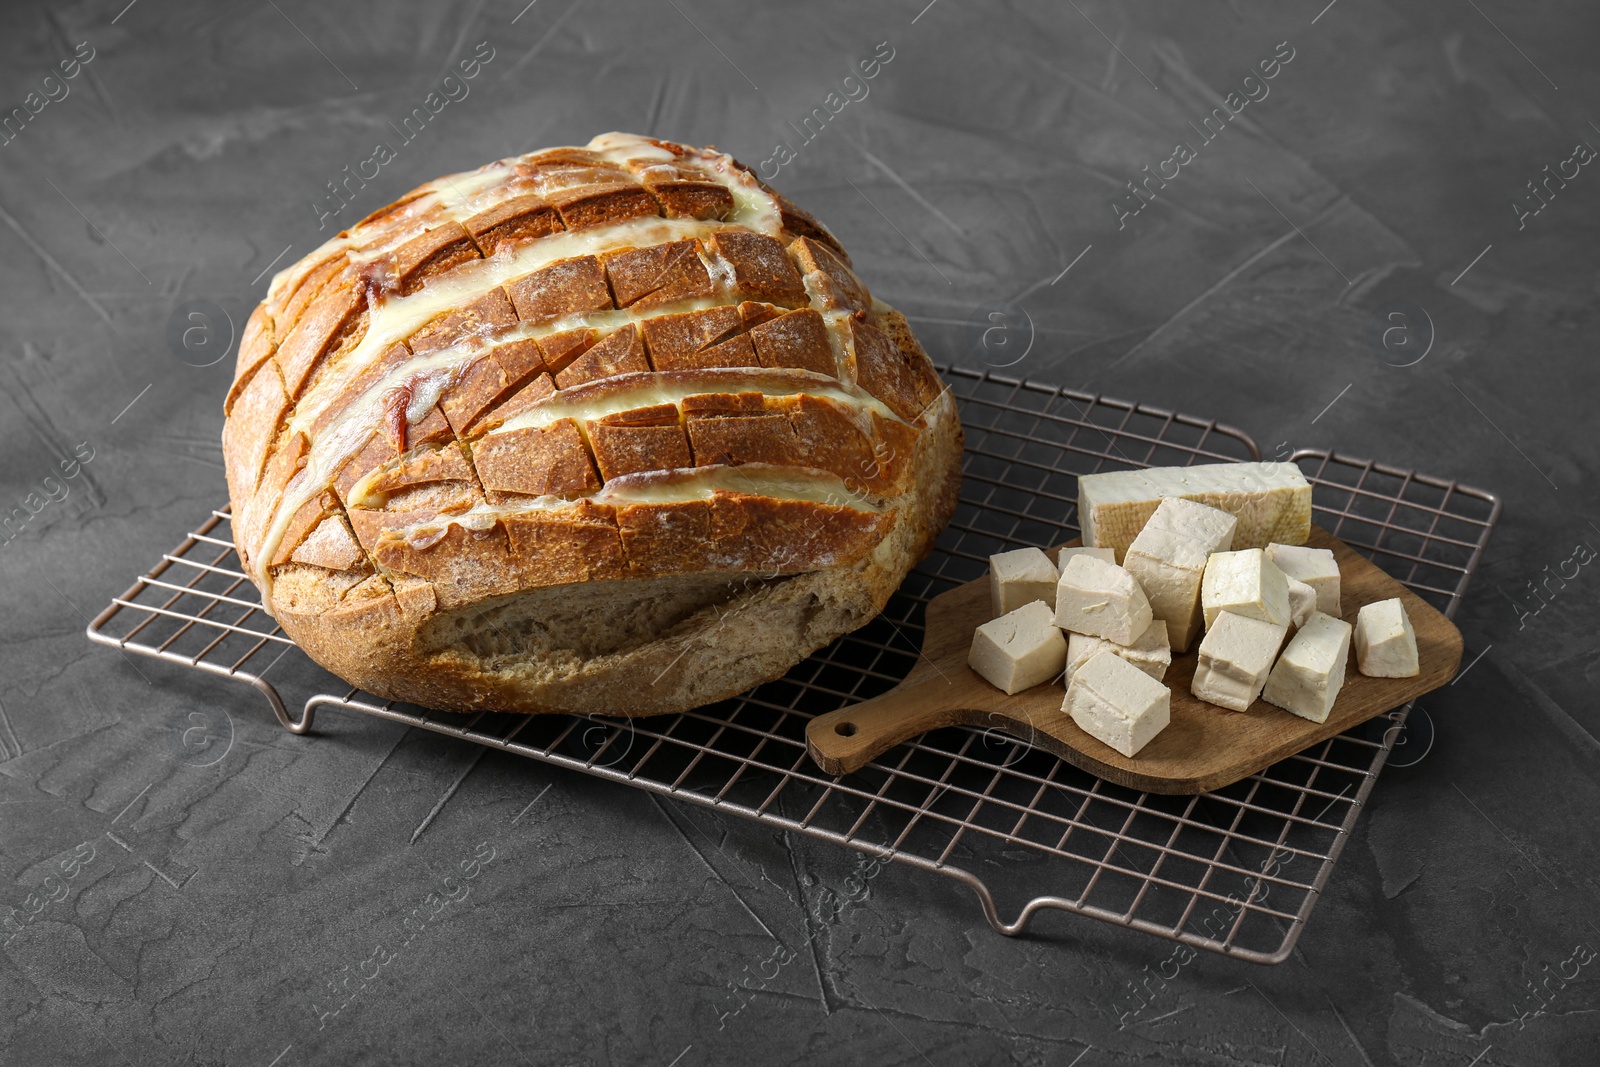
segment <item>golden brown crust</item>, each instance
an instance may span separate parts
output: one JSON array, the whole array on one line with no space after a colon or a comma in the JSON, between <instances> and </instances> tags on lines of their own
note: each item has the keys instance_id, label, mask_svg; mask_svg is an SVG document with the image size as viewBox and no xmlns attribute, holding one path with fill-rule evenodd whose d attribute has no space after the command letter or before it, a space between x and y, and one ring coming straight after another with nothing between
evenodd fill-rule
<instances>
[{"instance_id":1,"label":"golden brown crust","mask_svg":"<svg viewBox=\"0 0 1600 1067\"><path fill-rule=\"evenodd\" d=\"M548 198L559 213L566 228L572 230L609 223L619 219L658 214L658 205L645 189L630 181L617 181L588 184L551 193Z\"/></svg>"},{"instance_id":2,"label":"golden brown crust","mask_svg":"<svg viewBox=\"0 0 1600 1067\"><path fill-rule=\"evenodd\" d=\"M587 423L587 435L601 476L607 483L624 475L650 471L686 468L696 465L681 419L681 415L676 405L662 404L615 413Z\"/></svg>"},{"instance_id":3,"label":"golden brown crust","mask_svg":"<svg viewBox=\"0 0 1600 1067\"><path fill-rule=\"evenodd\" d=\"M508 517L503 521L514 559L539 560L539 567L557 580L556 584L570 584L617 578L624 573L623 557L613 508L581 499L572 508L556 514L527 513Z\"/></svg>"},{"instance_id":4,"label":"golden brown crust","mask_svg":"<svg viewBox=\"0 0 1600 1067\"><path fill-rule=\"evenodd\" d=\"M522 339L493 346L474 357L463 369L455 386L441 397L441 408L458 436L464 436L486 411L507 399L545 369L543 348L534 339Z\"/></svg>"},{"instance_id":5,"label":"golden brown crust","mask_svg":"<svg viewBox=\"0 0 1600 1067\"><path fill-rule=\"evenodd\" d=\"M741 333L742 321L737 309L726 305L681 314L661 316L644 322L644 337L648 346L653 370L668 371L723 367L752 367L760 365L750 339Z\"/></svg>"},{"instance_id":6,"label":"golden brown crust","mask_svg":"<svg viewBox=\"0 0 1600 1067\"><path fill-rule=\"evenodd\" d=\"M652 368L647 358L641 332L636 325L629 324L587 348L577 357L555 374L554 383L558 389L568 389L591 382L623 374L649 372Z\"/></svg>"},{"instance_id":7,"label":"golden brown crust","mask_svg":"<svg viewBox=\"0 0 1600 1067\"><path fill-rule=\"evenodd\" d=\"M470 303L445 311L431 319L420 329L406 338L405 345L415 354L422 354L456 345L467 339L484 335L516 325L519 318L503 288L495 287L485 292Z\"/></svg>"},{"instance_id":8,"label":"golden brown crust","mask_svg":"<svg viewBox=\"0 0 1600 1067\"><path fill-rule=\"evenodd\" d=\"M517 494L532 496L580 494L595 491L602 484L594 469L589 451L574 419L563 419L543 428L526 428L480 438L472 444L473 462L486 492L499 501L499 494Z\"/></svg>"},{"instance_id":9,"label":"golden brown crust","mask_svg":"<svg viewBox=\"0 0 1600 1067\"><path fill-rule=\"evenodd\" d=\"M284 291L279 299L274 300L270 293L267 306L272 317L274 333L280 339L286 337L294 328L305 310L323 290L332 279L348 268L348 261L340 248L325 244L298 264L287 269L281 277ZM275 279L273 288L278 288L279 279Z\"/></svg>"},{"instance_id":10,"label":"golden brown crust","mask_svg":"<svg viewBox=\"0 0 1600 1067\"><path fill-rule=\"evenodd\" d=\"M612 309L613 304L603 268L596 256L582 256L560 261L519 279L507 287L517 318L526 323L543 323L564 315Z\"/></svg>"},{"instance_id":11,"label":"golden brown crust","mask_svg":"<svg viewBox=\"0 0 1600 1067\"><path fill-rule=\"evenodd\" d=\"M485 255L494 255L503 247L548 236L564 228L559 212L547 201L535 193L523 192L512 196L477 213L465 221L464 225L474 238L479 249Z\"/></svg>"},{"instance_id":12,"label":"golden brown crust","mask_svg":"<svg viewBox=\"0 0 1600 1067\"><path fill-rule=\"evenodd\" d=\"M779 242L762 234L726 231L713 234L708 241L709 250L731 269L735 287L741 294L754 300L791 307L805 305L807 297L799 272Z\"/></svg>"},{"instance_id":13,"label":"golden brown crust","mask_svg":"<svg viewBox=\"0 0 1600 1067\"><path fill-rule=\"evenodd\" d=\"M710 181L696 180L656 179L647 173L641 177L646 187L658 201L666 217L687 217L699 219L724 219L733 209L733 197L726 187Z\"/></svg>"},{"instance_id":14,"label":"golden brown crust","mask_svg":"<svg viewBox=\"0 0 1600 1067\"><path fill-rule=\"evenodd\" d=\"M289 406L289 400L276 366L269 362L252 376L234 401L222 435L227 476L231 498L235 501L249 500L253 495L278 428Z\"/></svg>"},{"instance_id":15,"label":"golden brown crust","mask_svg":"<svg viewBox=\"0 0 1600 1067\"><path fill-rule=\"evenodd\" d=\"M384 395L384 424L373 433L360 439L352 456L332 472L334 488L342 499L346 499L359 481L376 471L384 470L411 449L438 444L453 439L453 432L436 404L419 422L413 423L404 417L410 394L403 389Z\"/></svg>"},{"instance_id":16,"label":"golden brown crust","mask_svg":"<svg viewBox=\"0 0 1600 1067\"><path fill-rule=\"evenodd\" d=\"M241 334L233 383L224 402L224 415L230 414L240 394L247 387L257 371L273 356L276 347L271 320L264 305L258 305L249 317Z\"/></svg>"},{"instance_id":17,"label":"golden brown crust","mask_svg":"<svg viewBox=\"0 0 1600 1067\"><path fill-rule=\"evenodd\" d=\"M312 371L323 357L345 340L349 334L364 329L365 320L361 313L365 306L366 288L358 283L353 269L348 268L324 286L318 295L293 322L293 326L287 331L274 356L290 397L296 397Z\"/></svg>"},{"instance_id":18,"label":"golden brown crust","mask_svg":"<svg viewBox=\"0 0 1600 1067\"><path fill-rule=\"evenodd\" d=\"M872 299L834 235L727 156L666 142L608 134L582 149L551 149L431 183L372 215L278 275L242 334L223 442L238 548L270 611L319 663L372 692L440 707L649 712L682 709L745 689L872 617L950 515L959 474L960 430L953 404L903 318ZM748 613L750 625L726 626L727 612Z\"/></svg>"},{"instance_id":19,"label":"golden brown crust","mask_svg":"<svg viewBox=\"0 0 1600 1067\"><path fill-rule=\"evenodd\" d=\"M914 424L941 389L936 374L921 347L896 343L887 333L873 325L867 313L857 312L850 317L849 324L854 359L853 376L858 384L891 408L906 422Z\"/></svg>"},{"instance_id":20,"label":"golden brown crust","mask_svg":"<svg viewBox=\"0 0 1600 1067\"><path fill-rule=\"evenodd\" d=\"M365 561L365 556L349 527L348 521L341 510L327 514L315 528L295 549L291 558L293 562L320 567L330 571L346 571L358 569Z\"/></svg>"},{"instance_id":21,"label":"golden brown crust","mask_svg":"<svg viewBox=\"0 0 1600 1067\"><path fill-rule=\"evenodd\" d=\"M443 274L465 263L481 258L475 242L464 226L453 220L434 218L428 228L370 261L362 273L378 292L408 295L419 290L429 278Z\"/></svg>"},{"instance_id":22,"label":"golden brown crust","mask_svg":"<svg viewBox=\"0 0 1600 1067\"><path fill-rule=\"evenodd\" d=\"M615 306L619 308L645 308L713 295L713 287L709 273L702 258L702 248L697 240L685 240L651 247L608 253L603 258L605 272Z\"/></svg>"},{"instance_id":23,"label":"golden brown crust","mask_svg":"<svg viewBox=\"0 0 1600 1067\"><path fill-rule=\"evenodd\" d=\"M826 324L816 309L806 308L786 313L761 322L748 330L753 350L761 366L772 368L795 368L832 376L838 374Z\"/></svg>"}]
</instances>

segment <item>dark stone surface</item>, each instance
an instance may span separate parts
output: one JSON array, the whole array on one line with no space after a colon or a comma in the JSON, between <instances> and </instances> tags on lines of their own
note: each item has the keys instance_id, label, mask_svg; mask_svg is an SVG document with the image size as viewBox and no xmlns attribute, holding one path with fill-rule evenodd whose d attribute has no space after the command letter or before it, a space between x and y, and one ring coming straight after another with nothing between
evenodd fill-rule
<instances>
[{"instance_id":1,"label":"dark stone surface","mask_svg":"<svg viewBox=\"0 0 1600 1067\"><path fill-rule=\"evenodd\" d=\"M1597 546L1594 331L1598 176L1586 166L1521 226L1513 203L1596 129L1593 4L1389 0L982 4L953 0L758 6L727 1L347 4L101 0L6 7L0 22L0 106L17 107L83 41L94 58L0 149L0 501L62 491L0 550L0 906L20 907L82 842L94 849L65 892L0 949L0 1062L11 1064L600 1063L1537 1064L1593 1062L1599 967L1553 977L1578 945L1600 946L1595 823L1600 720L1595 573L1531 591L1583 542ZM286 735L249 689L88 644L84 622L225 496L218 441L230 364L168 340L191 300L213 301L238 327L265 287L263 272L314 247L323 185L366 157L479 41L495 56L331 225L340 225L439 173L617 128L718 145L757 165L783 140L796 150L775 183L839 232L873 290L908 313L937 358L1009 364L1034 379L1157 403L1242 426L1263 446L1329 447L1490 489L1506 513L1459 619L1476 666L1428 704L1436 743L1415 765L1385 772L1293 958L1270 969L1201 954L1165 991L1163 1007L1120 1029L1112 1005L1169 945L1089 920L1048 913L1024 939L998 937L960 886L897 865L743 1009L729 990L819 890L851 875L852 853L384 722L344 719L317 739ZM406 916L462 862L494 850L468 897L396 953ZM1211 144L1192 128L1285 40L1294 56ZM885 40L894 58L809 144L794 127ZM1196 157L1120 230L1113 202L1182 140ZM329 985L381 962L380 976L334 1017ZM194 726L229 740L221 756L183 741ZM66 481L44 482L81 442L88 460Z\"/></svg>"}]
</instances>

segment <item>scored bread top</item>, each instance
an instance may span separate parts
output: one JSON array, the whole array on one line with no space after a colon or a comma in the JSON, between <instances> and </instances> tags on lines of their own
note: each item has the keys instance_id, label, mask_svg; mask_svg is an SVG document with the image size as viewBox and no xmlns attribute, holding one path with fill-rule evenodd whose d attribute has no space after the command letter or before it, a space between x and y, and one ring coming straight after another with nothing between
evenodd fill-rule
<instances>
[{"instance_id":1,"label":"scored bread top","mask_svg":"<svg viewBox=\"0 0 1600 1067\"><path fill-rule=\"evenodd\" d=\"M909 492L919 436L953 412L937 376L900 314L870 296L835 237L726 154L631 135L603 134L584 148L550 148L424 184L276 275L243 331L223 439L238 553L271 609L274 574L287 566L320 568L385 586L400 575L431 582L442 606L523 589L600 578L647 577L711 570L792 573L851 562L871 552L895 521L895 501Z\"/></svg>"}]
</instances>

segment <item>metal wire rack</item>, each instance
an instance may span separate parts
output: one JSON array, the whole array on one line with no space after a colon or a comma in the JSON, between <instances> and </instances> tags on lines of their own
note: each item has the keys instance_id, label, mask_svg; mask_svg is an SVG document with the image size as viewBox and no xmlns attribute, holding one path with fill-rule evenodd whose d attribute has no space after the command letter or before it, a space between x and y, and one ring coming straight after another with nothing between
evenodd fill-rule
<instances>
[{"instance_id":1,"label":"metal wire rack","mask_svg":"<svg viewBox=\"0 0 1600 1067\"><path fill-rule=\"evenodd\" d=\"M999 732L954 727L924 735L842 779L823 774L805 754L808 718L887 691L908 672L920 648L923 607L930 598L984 573L989 554L1015 546L1048 546L1075 537L1076 478L1100 470L1261 458L1254 441L1233 427L1135 404L963 369L947 369L967 433L963 496L952 524L876 621L820 651L784 677L730 701L687 713L646 719L434 713L341 687L314 693L295 719L264 672L290 652L309 664L267 614L237 565L227 511L217 511L89 624L91 640L250 683L266 696L284 728L306 734L323 708L360 712L492 747L837 843L956 879L975 892L987 921L1002 934L1020 934L1042 909L1061 909L1254 962L1278 963L1291 953L1410 707L1330 739L1231 786L1200 796L1158 796L1114 786ZM1303 450L1290 457L1314 484L1315 520L1450 615L1458 605L1500 512L1499 500L1481 490L1337 454Z\"/></svg>"}]
</instances>

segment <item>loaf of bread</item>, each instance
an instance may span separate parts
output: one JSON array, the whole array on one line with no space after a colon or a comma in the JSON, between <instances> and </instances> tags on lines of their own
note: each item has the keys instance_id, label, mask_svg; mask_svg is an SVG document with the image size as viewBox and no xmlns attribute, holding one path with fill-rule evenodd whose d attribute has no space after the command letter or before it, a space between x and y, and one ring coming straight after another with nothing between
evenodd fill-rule
<instances>
[{"instance_id":1,"label":"loaf of bread","mask_svg":"<svg viewBox=\"0 0 1600 1067\"><path fill-rule=\"evenodd\" d=\"M243 331L223 436L236 548L268 611L313 659L354 686L436 709L655 714L705 705L780 675L815 650L873 618L950 517L958 494L962 434L954 403L901 315L869 294L834 235L725 153L611 133L582 148L551 148L426 183L279 273Z\"/></svg>"}]
</instances>

